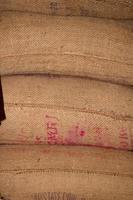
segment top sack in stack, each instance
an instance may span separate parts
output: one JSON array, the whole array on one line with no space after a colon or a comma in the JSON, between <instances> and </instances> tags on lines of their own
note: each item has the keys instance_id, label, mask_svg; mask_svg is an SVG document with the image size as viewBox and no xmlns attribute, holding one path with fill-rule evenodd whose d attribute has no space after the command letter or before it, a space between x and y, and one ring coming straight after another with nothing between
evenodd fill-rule
<instances>
[{"instance_id":1,"label":"top sack in stack","mask_svg":"<svg viewBox=\"0 0 133 200\"><path fill-rule=\"evenodd\" d=\"M114 82L131 85L133 85L133 36L132 32L133 28L132 23L123 22L123 21L77 16L79 17L67 16L51 16L34 13L23 12L1 11L0 16L0 75L11 74L27 74L36 73L73 75L84 76ZM10 3L11 7L16 4ZM4 8L4 1L3 6Z\"/></svg>"},{"instance_id":2,"label":"top sack in stack","mask_svg":"<svg viewBox=\"0 0 133 200\"><path fill-rule=\"evenodd\" d=\"M129 19L133 18L133 1L131 0L27 0L29 1L25 0L20 1L16 0L0 0L0 10L10 10L34 12L42 13L50 15L56 15L77 16L82 16L101 17L117 19Z\"/></svg>"}]
</instances>

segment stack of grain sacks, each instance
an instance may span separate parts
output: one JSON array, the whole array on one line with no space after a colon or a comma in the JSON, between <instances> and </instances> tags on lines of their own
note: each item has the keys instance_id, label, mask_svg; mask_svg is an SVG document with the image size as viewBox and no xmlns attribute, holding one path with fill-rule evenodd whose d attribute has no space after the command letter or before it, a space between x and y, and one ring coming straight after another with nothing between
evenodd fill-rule
<instances>
[{"instance_id":1,"label":"stack of grain sacks","mask_svg":"<svg viewBox=\"0 0 133 200\"><path fill-rule=\"evenodd\" d=\"M131 200L133 197L133 155L131 151L124 150L133 150L133 108L132 104L133 92L132 86L133 82L133 0L108 0L104 1L88 0L61 0L57 1L53 0L31 0L27 1L7 0L0 0L0 70L6 115L6 119L0 128L0 176L0 198L17 200L66 199L79 199L110 200L114 199Z\"/></svg>"}]
</instances>

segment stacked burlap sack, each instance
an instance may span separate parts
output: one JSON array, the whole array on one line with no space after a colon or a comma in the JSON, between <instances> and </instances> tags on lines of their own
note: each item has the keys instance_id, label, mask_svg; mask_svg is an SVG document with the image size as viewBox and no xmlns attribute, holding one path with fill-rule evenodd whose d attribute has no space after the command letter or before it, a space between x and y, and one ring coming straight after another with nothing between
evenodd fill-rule
<instances>
[{"instance_id":1,"label":"stacked burlap sack","mask_svg":"<svg viewBox=\"0 0 133 200\"><path fill-rule=\"evenodd\" d=\"M24 199L28 200L32 199L36 200L51 199L79 199L110 200L114 199L131 200L133 197L133 153L122 150L133 150L133 108L132 104L133 92L133 25L132 21L133 15L133 1L118 0L117 2L113 0L100 1L92 0L67 0L52 1L48 0L44 1L40 0L19 1L13 0L0 0L0 71L2 82L6 119L0 128L0 144L5 144L0 147L0 198L18 200ZM76 144L84 147L75 147ZM98 147L104 147L104 149L96 148ZM119 149L117 151L109 148Z\"/></svg>"}]
</instances>

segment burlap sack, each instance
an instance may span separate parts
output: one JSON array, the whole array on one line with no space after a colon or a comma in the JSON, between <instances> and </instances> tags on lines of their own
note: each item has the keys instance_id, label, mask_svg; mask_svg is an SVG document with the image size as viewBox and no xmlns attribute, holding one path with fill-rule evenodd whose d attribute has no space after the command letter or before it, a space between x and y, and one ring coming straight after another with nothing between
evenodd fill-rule
<instances>
[{"instance_id":1,"label":"burlap sack","mask_svg":"<svg viewBox=\"0 0 133 200\"><path fill-rule=\"evenodd\" d=\"M23 200L52 200L50 199L65 200L69 199L72 200L82 199L95 200L129 200L133 199L133 156L132 152L126 152L92 148L70 147L57 146L29 145L16 146L10 145L12 146L0 146L0 189L1 195L4 199Z\"/></svg>"},{"instance_id":2,"label":"burlap sack","mask_svg":"<svg viewBox=\"0 0 133 200\"><path fill-rule=\"evenodd\" d=\"M133 127L133 109L132 104L133 90L129 87L122 86L103 82L80 78L57 77L41 76L12 76L8 77L2 77L3 88L7 118L0 130L0 143L19 143L52 144L69 144L92 145L126 149L133 149L133 135L132 131Z\"/></svg>"},{"instance_id":3,"label":"burlap sack","mask_svg":"<svg viewBox=\"0 0 133 200\"><path fill-rule=\"evenodd\" d=\"M26 12L24 11L42 13L50 15L77 15L84 16L103 17L107 18L124 19L133 19L133 1L131 0L99 0L101 1L95 0L27 0L0 0L0 10L21 11Z\"/></svg>"},{"instance_id":4,"label":"burlap sack","mask_svg":"<svg viewBox=\"0 0 133 200\"><path fill-rule=\"evenodd\" d=\"M1 12L0 17L0 74L11 74L34 73L42 73L74 75L91 77L104 80L122 83L123 84L133 84L133 42L132 25L120 22L120 21L107 20L81 17L53 17L34 14L5 12Z\"/></svg>"}]
</instances>

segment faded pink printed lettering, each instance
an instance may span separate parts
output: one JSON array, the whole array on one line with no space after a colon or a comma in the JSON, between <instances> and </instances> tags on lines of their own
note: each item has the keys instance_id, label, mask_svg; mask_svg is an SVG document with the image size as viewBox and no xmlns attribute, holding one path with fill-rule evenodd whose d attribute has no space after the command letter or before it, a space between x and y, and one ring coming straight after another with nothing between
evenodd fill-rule
<instances>
[{"instance_id":1,"label":"faded pink printed lettering","mask_svg":"<svg viewBox=\"0 0 133 200\"><path fill-rule=\"evenodd\" d=\"M84 127L79 123L75 124L77 125L73 125L69 128L68 126L68 131L62 135L62 138L59 134L59 120L58 118L54 116L46 115L46 119L47 139L49 144L59 144L78 145L88 145L99 146L108 148L112 148L129 149L128 138L127 129L125 128L121 128L120 130L119 139L120 145L118 146L116 141L116 144L111 142L112 135L111 129L107 127L103 127L97 126L89 128L90 127L86 128ZM87 136L87 140L88 144L85 142L84 137ZM90 134L92 134L92 136L90 138L90 144L88 140ZM86 133L86 129L90 129L90 131ZM92 144L91 142L92 139Z\"/></svg>"},{"instance_id":2,"label":"faded pink printed lettering","mask_svg":"<svg viewBox=\"0 0 133 200\"><path fill-rule=\"evenodd\" d=\"M94 130L94 135L95 145L100 146L104 146L103 137L103 129L100 127L96 127L92 130Z\"/></svg>"},{"instance_id":3,"label":"faded pink printed lettering","mask_svg":"<svg viewBox=\"0 0 133 200\"><path fill-rule=\"evenodd\" d=\"M119 133L120 147L122 149L129 149L128 137L127 130L126 128L121 128Z\"/></svg>"},{"instance_id":4,"label":"faded pink printed lettering","mask_svg":"<svg viewBox=\"0 0 133 200\"><path fill-rule=\"evenodd\" d=\"M68 136L64 139L64 144L83 144L83 138L86 134L85 130L82 129L84 128L82 128L78 125L72 127L71 128L68 132Z\"/></svg>"},{"instance_id":5,"label":"faded pink printed lettering","mask_svg":"<svg viewBox=\"0 0 133 200\"><path fill-rule=\"evenodd\" d=\"M35 144L43 144L44 142L44 138L41 136L35 136L34 141Z\"/></svg>"},{"instance_id":6,"label":"faded pink printed lettering","mask_svg":"<svg viewBox=\"0 0 133 200\"><path fill-rule=\"evenodd\" d=\"M133 149L133 135L131 135L131 146Z\"/></svg>"},{"instance_id":7,"label":"faded pink printed lettering","mask_svg":"<svg viewBox=\"0 0 133 200\"><path fill-rule=\"evenodd\" d=\"M109 148L113 146L111 140L111 130L106 127L95 127L94 129L95 133L95 137L96 145L98 146L109 147Z\"/></svg>"},{"instance_id":8,"label":"faded pink printed lettering","mask_svg":"<svg viewBox=\"0 0 133 200\"><path fill-rule=\"evenodd\" d=\"M30 141L30 136L27 136L22 134L18 134L18 139L17 140L18 142L26 144L27 143Z\"/></svg>"},{"instance_id":9,"label":"faded pink printed lettering","mask_svg":"<svg viewBox=\"0 0 133 200\"><path fill-rule=\"evenodd\" d=\"M56 144L60 141L58 141L59 137L58 128L58 119L56 117L52 116L46 115L46 122L47 120L46 124L47 136L48 140L48 144Z\"/></svg>"}]
</instances>

